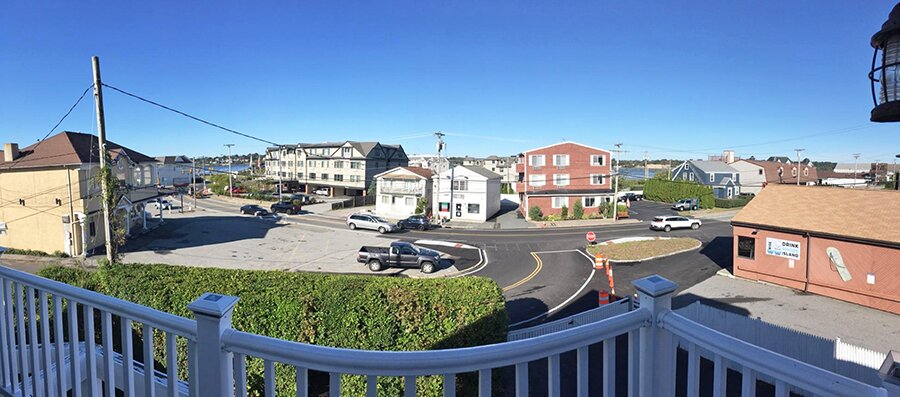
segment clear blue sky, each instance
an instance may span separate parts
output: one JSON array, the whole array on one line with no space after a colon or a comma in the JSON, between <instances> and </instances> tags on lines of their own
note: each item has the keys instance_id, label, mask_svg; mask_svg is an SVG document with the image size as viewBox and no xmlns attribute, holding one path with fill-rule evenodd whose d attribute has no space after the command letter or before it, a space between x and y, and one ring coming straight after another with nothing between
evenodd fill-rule
<instances>
[{"instance_id":1,"label":"clear blue sky","mask_svg":"<svg viewBox=\"0 0 900 397\"><path fill-rule=\"evenodd\" d=\"M591 1L550 5L546 2L336 2L328 1L283 3L233 2L3 2L0 12L0 140L29 144L42 137L91 82L90 55L100 55L105 82L247 133L284 143L353 139L402 144L409 153L433 153L432 131L446 131L449 155L512 154L565 139L606 148L624 141L627 158L639 158L646 149L652 157L698 158L733 146L740 156L794 155L794 147L807 148L805 155L817 160L850 161L852 152L862 152L864 159L890 161L900 150L900 125L877 125L867 121L872 104L867 74L873 53L868 40L886 19L893 1L708 1L675 2ZM265 144L228 134L106 90L106 115L110 139L148 154L214 155L224 153L223 143L235 143L235 152L263 151ZM95 132L92 101L84 101L60 129ZM841 131L800 140L764 143L831 131Z\"/></svg>"}]
</instances>

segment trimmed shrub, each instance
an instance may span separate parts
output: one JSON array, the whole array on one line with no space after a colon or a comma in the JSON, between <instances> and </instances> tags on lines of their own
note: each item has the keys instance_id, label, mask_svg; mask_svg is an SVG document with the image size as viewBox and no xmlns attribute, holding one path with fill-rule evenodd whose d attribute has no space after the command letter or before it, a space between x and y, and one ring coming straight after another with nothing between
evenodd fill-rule
<instances>
[{"instance_id":1,"label":"trimmed shrub","mask_svg":"<svg viewBox=\"0 0 900 397\"><path fill-rule=\"evenodd\" d=\"M543 215L542 211L539 206L531 206L528 211L528 214L530 219L535 221L539 221L543 219Z\"/></svg>"},{"instance_id":2,"label":"trimmed shrub","mask_svg":"<svg viewBox=\"0 0 900 397\"><path fill-rule=\"evenodd\" d=\"M662 180L658 179L651 179L646 181L644 189L644 197L649 200L665 202L674 202L685 198L700 197L700 208L714 208L715 204L715 198L713 192L712 187L701 185L695 182Z\"/></svg>"},{"instance_id":3,"label":"trimmed shrub","mask_svg":"<svg viewBox=\"0 0 900 397\"><path fill-rule=\"evenodd\" d=\"M568 207L564 205L561 209L560 216L561 219L565 219L568 218Z\"/></svg>"},{"instance_id":4,"label":"trimmed shrub","mask_svg":"<svg viewBox=\"0 0 900 397\"><path fill-rule=\"evenodd\" d=\"M70 256L62 251L55 251L52 253L48 253L43 251L37 250L25 249L7 248L7 250L3 253L7 254L18 255L22 255L44 257L51 257L66 258Z\"/></svg>"},{"instance_id":5,"label":"trimmed shrub","mask_svg":"<svg viewBox=\"0 0 900 397\"><path fill-rule=\"evenodd\" d=\"M584 216L584 209L580 199L576 199L575 203L573 205L572 211L572 215L574 219L582 219Z\"/></svg>"},{"instance_id":6,"label":"trimmed shrub","mask_svg":"<svg viewBox=\"0 0 900 397\"><path fill-rule=\"evenodd\" d=\"M755 196L751 196L741 196L731 199L723 199L715 198L715 207L724 208L736 208L745 206Z\"/></svg>"},{"instance_id":7,"label":"trimmed shrub","mask_svg":"<svg viewBox=\"0 0 900 397\"><path fill-rule=\"evenodd\" d=\"M40 275L185 317L193 318L186 306L204 292L213 292L241 297L234 311L233 326L239 330L287 340L344 348L397 351L410 350L430 350L491 344L505 341L508 320L502 291L493 280L478 277L423 279L270 271L256 271L141 264L103 266L95 272L63 267L50 267L41 271ZM263 361L252 357L247 363L249 396L263 395ZM294 369L286 365L276 365L276 395L293 395L295 391ZM417 378L418 395L439 396L442 392L442 376ZM365 377L344 375L341 384L341 395L365 395ZM380 377L378 383L379 394L402 395L402 378ZM463 396L474 393L474 377L459 376L457 388ZM163 335L157 332L154 336L157 362L163 363L165 344ZM182 339L178 353L180 376L186 376L186 345Z\"/></svg>"}]
</instances>

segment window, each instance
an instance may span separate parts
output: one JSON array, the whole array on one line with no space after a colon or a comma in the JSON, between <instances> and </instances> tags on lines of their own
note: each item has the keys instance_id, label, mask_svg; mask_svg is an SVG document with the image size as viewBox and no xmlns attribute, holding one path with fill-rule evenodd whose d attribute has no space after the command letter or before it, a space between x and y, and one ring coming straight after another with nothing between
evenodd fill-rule
<instances>
[{"instance_id":1,"label":"window","mask_svg":"<svg viewBox=\"0 0 900 397\"><path fill-rule=\"evenodd\" d=\"M96 229L95 222L90 222L89 225L89 236L93 237L96 236Z\"/></svg>"},{"instance_id":2,"label":"window","mask_svg":"<svg viewBox=\"0 0 900 397\"><path fill-rule=\"evenodd\" d=\"M591 155L591 165L594 166L601 166L605 165L605 156L603 155Z\"/></svg>"},{"instance_id":3,"label":"window","mask_svg":"<svg viewBox=\"0 0 900 397\"><path fill-rule=\"evenodd\" d=\"M297 179L303 179L304 174L302 173L297 173Z\"/></svg>"},{"instance_id":4,"label":"window","mask_svg":"<svg viewBox=\"0 0 900 397\"><path fill-rule=\"evenodd\" d=\"M597 207L597 204L596 197L590 196L592 197L583 197L582 200L583 207L588 208L593 207Z\"/></svg>"},{"instance_id":5,"label":"window","mask_svg":"<svg viewBox=\"0 0 900 397\"><path fill-rule=\"evenodd\" d=\"M361 166L360 162L356 161L351 161L350 164L350 168L353 169L360 169L361 167Z\"/></svg>"},{"instance_id":6,"label":"window","mask_svg":"<svg viewBox=\"0 0 900 397\"><path fill-rule=\"evenodd\" d=\"M356 175L350 175L350 182L360 182L360 176Z\"/></svg>"},{"instance_id":7,"label":"window","mask_svg":"<svg viewBox=\"0 0 900 397\"><path fill-rule=\"evenodd\" d=\"M545 184L545 175L537 175L531 174L533 175L529 175L529 185L537 187L546 185Z\"/></svg>"},{"instance_id":8,"label":"window","mask_svg":"<svg viewBox=\"0 0 900 397\"><path fill-rule=\"evenodd\" d=\"M808 176L809 175L809 171L808 168L804 168L803 173L804 176Z\"/></svg>"},{"instance_id":9,"label":"window","mask_svg":"<svg viewBox=\"0 0 900 397\"><path fill-rule=\"evenodd\" d=\"M316 173L309 173L309 179L313 180L317 179L316 177Z\"/></svg>"},{"instance_id":10,"label":"window","mask_svg":"<svg viewBox=\"0 0 900 397\"><path fill-rule=\"evenodd\" d=\"M385 204L390 204L391 202L391 196L386 195L382 195L381 200L382 203Z\"/></svg>"},{"instance_id":11,"label":"window","mask_svg":"<svg viewBox=\"0 0 900 397\"><path fill-rule=\"evenodd\" d=\"M568 206L568 197L553 197L552 200L552 208L561 208L564 206Z\"/></svg>"},{"instance_id":12,"label":"window","mask_svg":"<svg viewBox=\"0 0 900 397\"><path fill-rule=\"evenodd\" d=\"M604 184L604 176L600 174L591 174L590 177L591 185L600 185Z\"/></svg>"},{"instance_id":13,"label":"window","mask_svg":"<svg viewBox=\"0 0 900 397\"><path fill-rule=\"evenodd\" d=\"M763 175L763 169L759 169L758 171L758 175Z\"/></svg>"},{"instance_id":14,"label":"window","mask_svg":"<svg viewBox=\"0 0 900 397\"><path fill-rule=\"evenodd\" d=\"M330 175L326 173L322 173L321 176L321 180L323 180L327 181L329 176Z\"/></svg>"},{"instance_id":15,"label":"window","mask_svg":"<svg viewBox=\"0 0 900 397\"><path fill-rule=\"evenodd\" d=\"M565 186L569 185L569 175L567 174L554 174L553 179L554 177L554 185L559 186Z\"/></svg>"},{"instance_id":16,"label":"window","mask_svg":"<svg viewBox=\"0 0 900 397\"><path fill-rule=\"evenodd\" d=\"M2 222L0 222L0 235L6 235L8 230L7 227L6 223Z\"/></svg>"},{"instance_id":17,"label":"window","mask_svg":"<svg viewBox=\"0 0 900 397\"><path fill-rule=\"evenodd\" d=\"M308 162L307 162L309 167L315 168L316 165L316 161L312 160L308 160Z\"/></svg>"},{"instance_id":18,"label":"window","mask_svg":"<svg viewBox=\"0 0 900 397\"><path fill-rule=\"evenodd\" d=\"M468 189L468 181L464 180L454 180L452 183L452 190L461 191L467 191Z\"/></svg>"},{"instance_id":19,"label":"window","mask_svg":"<svg viewBox=\"0 0 900 397\"><path fill-rule=\"evenodd\" d=\"M334 168L343 168L343 161L335 161L334 164Z\"/></svg>"},{"instance_id":20,"label":"window","mask_svg":"<svg viewBox=\"0 0 900 397\"><path fill-rule=\"evenodd\" d=\"M480 204L468 204L467 209L469 214L479 214L480 212Z\"/></svg>"},{"instance_id":21,"label":"window","mask_svg":"<svg viewBox=\"0 0 900 397\"><path fill-rule=\"evenodd\" d=\"M755 249L755 238L742 236L738 236L738 248L737 253L738 257L749 259L754 259Z\"/></svg>"},{"instance_id":22,"label":"window","mask_svg":"<svg viewBox=\"0 0 900 397\"><path fill-rule=\"evenodd\" d=\"M691 172L689 174L689 179L690 181L694 181L694 174L695 173Z\"/></svg>"},{"instance_id":23,"label":"window","mask_svg":"<svg viewBox=\"0 0 900 397\"><path fill-rule=\"evenodd\" d=\"M570 165L569 164L569 155L563 154L557 154L553 156L553 164L556 166L562 167Z\"/></svg>"},{"instance_id":24,"label":"window","mask_svg":"<svg viewBox=\"0 0 900 397\"><path fill-rule=\"evenodd\" d=\"M412 197L406 197L405 200L405 205L408 206L414 206L415 204L415 199Z\"/></svg>"},{"instance_id":25,"label":"window","mask_svg":"<svg viewBox=\"0 0 900 397\"><path fill-rule=\"evenodd\" d=\"M796 177L797 175L797 170L796 168L792 168L791 172L792 176Z\"/></svg>"},{"instance_id":26,"label":"window","mask_svg":"<svg viewBox=\"0 0 900 397\"><path fill-rule=\"evenodd\" d=\"M711 182L711 183L715 181L715 175L714 173L710 173L709 176L709 182Z\"/></svg>"},{"instance_id":27,"label":"window","mask_svg":"<svg viewBox=\"0 0 900 397\"><path fill-rule=\"evenodd\" d=\"M545 156L543 155L531 155L529 161L530 165L533 167L541 167L545 165Z\"/></svg>"},{"instance_id":28,"label":"window","mask_svg":"<svg viewBox=\"0 0 900 397\"><path fill-rule=\"evenodd\" d=\"M333 176L334 180L334 181L341 182L343 181L343 175L339 174L336 174Z\"/></svg>"},{"instance_id":29,"label":"window","mask_svg":"<svg viewBox=\"0 0 900 397\"><path fill-rule=\"evenodd\" d=\"M348 147L344 147L343 149L342 147L342 156L345 157L351 157L352 155L352 148Z\"/></svg>"}]
</instances>

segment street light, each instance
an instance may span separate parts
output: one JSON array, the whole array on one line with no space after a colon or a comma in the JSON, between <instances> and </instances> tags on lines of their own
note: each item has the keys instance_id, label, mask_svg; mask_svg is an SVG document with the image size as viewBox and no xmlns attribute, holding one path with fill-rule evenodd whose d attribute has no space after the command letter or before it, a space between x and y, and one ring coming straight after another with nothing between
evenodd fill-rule
<instances>
[{"instance_id":1,"label":"street light","mask_svg":"<svg viewBox=\"0 0 900 397\"><path fill-rule=\"evenodd\" d=\"M883 25L881 30L872 36L871 44L875 51L873 55L872 66L869 75L873 101L875 106L872 110L870 120L874 122L895 122L900 121L900 4L897 4L890 13L888 19ZM880 66L876 66L879 50L882 54ZM876 82L880 84L876 96Z\"/></svg>"}]
</instances>

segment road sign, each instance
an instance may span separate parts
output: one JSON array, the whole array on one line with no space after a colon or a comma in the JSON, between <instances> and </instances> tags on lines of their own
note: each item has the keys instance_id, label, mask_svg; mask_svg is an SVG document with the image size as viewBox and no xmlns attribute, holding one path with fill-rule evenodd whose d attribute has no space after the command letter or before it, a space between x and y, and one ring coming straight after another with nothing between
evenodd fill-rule
<instances>
[{"instance_id":1,"label":"road sign","mask_svg":"<svg viewBox=\"0 0 900 397\"><path fill-rule=\"evenodd\" d=\"M596 235L594 232L590 231L586 233L586 238L588 242L594 242L596 239Z\"/></svg>"}]
</instances>

